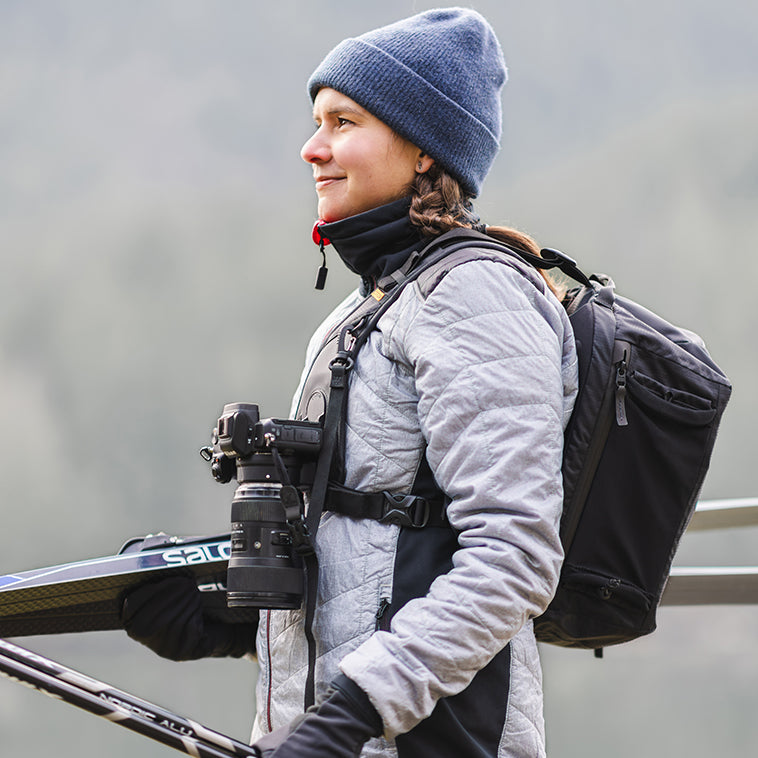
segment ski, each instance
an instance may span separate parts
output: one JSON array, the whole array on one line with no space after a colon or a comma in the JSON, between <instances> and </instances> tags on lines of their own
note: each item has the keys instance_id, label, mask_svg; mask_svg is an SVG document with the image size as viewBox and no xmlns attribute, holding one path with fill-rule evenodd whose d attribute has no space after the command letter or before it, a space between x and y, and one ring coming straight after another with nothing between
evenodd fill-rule
<instances>
[{"instance_id":1,"label":"ski","mask_svg":"<svg viewBox=\"0 0 758 758\"><path fill-rule=\"evenodd\" d=\"M229 534L207 537L175 537L159 534L129 540L116 555L97 558L0 576L0 637L13 637L117 629L121 628L120 615L121 602L124 592L140 583L175 574L186 574L194 577L201 591L205 611L209 616L229 622L250 621L252 611L245 609L228 609L226 602L226 573L230 549Z\"/></svg>"},{"instance_id":2,"label":"ski","mask_svg":"<svg viewBox=\"0 0 758 758\"><path fill-rule=\"evenodd\" d=\"M59 699L196 758L236 758L261 755L256 749L197 723L65 666L0 638L0 675L29 686L55 699Z\"/></svg>"}]
</instances>

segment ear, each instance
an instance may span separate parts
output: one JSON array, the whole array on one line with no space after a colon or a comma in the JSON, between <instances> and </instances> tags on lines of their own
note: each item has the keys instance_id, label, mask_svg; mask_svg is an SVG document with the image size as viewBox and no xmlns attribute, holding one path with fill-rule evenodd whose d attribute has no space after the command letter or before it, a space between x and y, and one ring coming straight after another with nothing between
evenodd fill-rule
<instances>
[{"instance_id":1,"label":"ear","mask_svg":"<svg viewBox=\"0 0 758 758\"><path fill-rule=\"evenodd\" d=\"M425 173L429 170L434 163L434 159L422 152L420 152L417 159L416 166L416 173L420 174Z\"/></svg>"}]
</instances>

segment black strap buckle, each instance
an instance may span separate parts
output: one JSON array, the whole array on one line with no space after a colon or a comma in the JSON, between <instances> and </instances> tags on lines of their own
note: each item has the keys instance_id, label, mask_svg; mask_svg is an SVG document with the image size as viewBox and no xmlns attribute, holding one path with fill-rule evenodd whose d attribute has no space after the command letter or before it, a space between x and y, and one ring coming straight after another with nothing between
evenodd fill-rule
<instances>
[{"instance_id":1,"label":"black strap buckle","mask_svg":"<svg viewBox=\"0 0 758 758\"><path fill-rule=\"evenodd\" d=\"M293 547L298 554L306 556L314 553L313 547L308 528L302 514L300 499L297 490L290 485L284 485L280 491L280 497Z\"/></svg>"},{"instance_id":2,"label":"black strap buckle","mask_svg":"<svg viewBox=\"0 0 758 758\"><path fill-rule=\"evenodd\" d=\"M315 553L308 528L304 520L301 517L298 521L288 522L288 528L292 542L292 546L296 553L302 556L309 556Z\"/></svg>"},{"instance_id":3,"label":"black strap buckle","mask_svg":"<svg viewBox=\"0 0 758 758\"><path fill-rule=\"evenodd\" d=\"M382 494L385 500L384 506L385 512L378 522L388 524L396 524L402 527L422 528L426 526L429 521L431 511L430 502L421 497L413 495L394 495L384 490Z\"/></svg>"}]
</instances>

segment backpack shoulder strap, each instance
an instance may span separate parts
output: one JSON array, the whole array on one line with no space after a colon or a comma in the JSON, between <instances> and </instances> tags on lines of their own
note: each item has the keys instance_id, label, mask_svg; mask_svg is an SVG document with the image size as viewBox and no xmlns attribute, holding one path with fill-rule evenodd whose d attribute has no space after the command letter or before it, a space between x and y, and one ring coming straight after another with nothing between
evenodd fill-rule
<instances>
[{"instance_id":1,"label":"backpack shoulder strap","mask_svg":"<svg viewBox=\"0 0 758 758\"><path fill-rule=\"evenodd\" d=\"M336 355L328 364L331 375L330 389L324 424L325 434L313 485L308 522L311 533L315 534L324 504L333 457L336 450L338 430L343 419L349 376L359 351L386 311L400 296L406 286L418 279L423 292L429 292L444 274L460 263L481 259L488 259L508 262L528 277L533 266L547 269L558 268L579 281L591 286L588 278L579 270L571 259L556 251L549 251L544 258L514 249L484 234L465 228L456 228L434 239L417 255L412 257L399 279L392 277L380 282L378 287L368 298L377 301L365 313L359 324L343 324L338 340ZM394 284L387 292L381 286Z\"/></svg>"},{"instance_id":2,"label":"backpack shoulder strap","mask_svg":"<svg viewBox=\"0 0 758 758\"><path fill-rule=\"evenodd\" d=\"M590 278L580 270L575 260L561 251L551 248L543 248L538 255L511 246L484 233L472 229L460 227L450 230L434 240L419 254L418 259L422 261L426 260L437 248L445 250L444 256L450 255L454 243L468 242L462 246L474 250L490 250L506 254L511 257L522 261L537 269L545 270L558 269L568 277L585 286L591 286Z\"/></svg>"}]
</instances>

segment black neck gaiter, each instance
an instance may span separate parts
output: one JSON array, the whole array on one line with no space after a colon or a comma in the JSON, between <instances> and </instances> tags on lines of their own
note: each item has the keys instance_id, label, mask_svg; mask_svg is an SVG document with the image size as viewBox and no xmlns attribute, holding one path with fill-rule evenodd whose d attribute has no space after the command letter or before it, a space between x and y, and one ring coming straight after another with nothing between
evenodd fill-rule
<instances>
[{"instance_id":1,"label":"black neck gaiter","mask_svg":"<svg viewBox=\"0 0 758 758\"><path fill-rule=\"evenodd\" d=\"M409 216L410 198L406 197L363 213L334 222L321 225L319 229L322 235L329 240L348 269L374 284L383 277L399 269L413 251L421 249L425 244L419 229L410 222Z\"/></svg>"}]
</instances>

